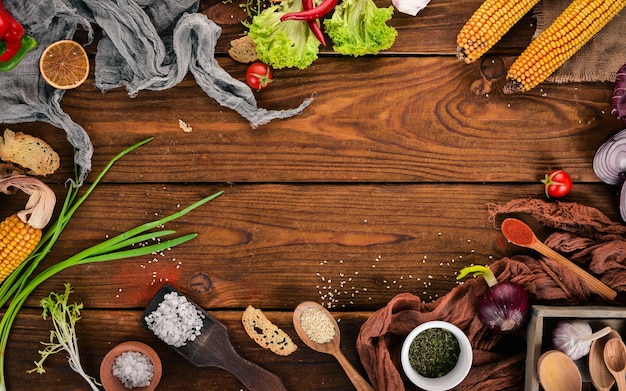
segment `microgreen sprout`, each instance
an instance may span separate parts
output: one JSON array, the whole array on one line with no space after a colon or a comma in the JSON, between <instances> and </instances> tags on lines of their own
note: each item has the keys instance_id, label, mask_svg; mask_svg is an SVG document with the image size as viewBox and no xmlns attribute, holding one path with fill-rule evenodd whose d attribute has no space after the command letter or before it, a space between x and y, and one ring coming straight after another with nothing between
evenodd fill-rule
<instances>
[{"instance_id":1,"label":"microgreen sprout","mask_svg":"<svg viewBox=\"0 0 626 391\"><path fill-rule=\"evenodd\" d=\"M21 265L0 284L0 307L9 303L0 321L0 391L6 391L6 378L4 370L4 361L10 330L19 311L31 293L44 281L71 266L97 262L104 262L159 253L191 240L197 236L195 233L184 235L150 245L141 246L148 238L156 238L176 233L172 230L150 231L161 228L166 223L181 217L200 206L214 199L224 192L221 191L204 198L177 212L154 221L140 225L80 252L47 268L36 275L32 276L38 265L50 251L76 211L93 191L116 161L137 148L149 142L151 137L129 147L113 157L83 194L79 197L79 187L73 182L69 180L68 191L57 219L45 232L36 248Z\"/></svg>"},{"instance_id":2,"label":"microgreen sprout","mask_svg":"<svg viewBox=\"0 0 626 391\"><path fill-rule=\"evenodd\" d=\"M81 319L80 311L83 307L82 303L80 304L68 304L69 295L73 292L69 283L65 283L65 294L59 294L52 291L48 297L41 300L41 305L43 309L42 317L45 321L49 315L52 320L55 329L50 332L50 342L40 342L46 347L38 352L41 354L41 360L35 363L36 367L28 372L46 373L43 364L49 356L59 352L65 351L68 355L68 362L71 368L87 381L93 391L97 391L100 389L96 386L102 385L93 377L88 375L83 369L80 360L78 341L75 328L77 321Z\"/></svg>"},{"instance_id":3,"label":"microgreen sprout","mask_svg":"<svg viewBox=\"0 0 626 391\"><path fill-rule=\"evenodd\" d=\"M272 1L264 0L246 0L240 3L239 2L239 7L244 10L248 18L241 23L246 27L249 28L250 22L254 17L261 13L264 9L268 8ZM223 3L225 4L229 4L233 3L233 0L224 0Z\"/></svg>"}]
</instances>

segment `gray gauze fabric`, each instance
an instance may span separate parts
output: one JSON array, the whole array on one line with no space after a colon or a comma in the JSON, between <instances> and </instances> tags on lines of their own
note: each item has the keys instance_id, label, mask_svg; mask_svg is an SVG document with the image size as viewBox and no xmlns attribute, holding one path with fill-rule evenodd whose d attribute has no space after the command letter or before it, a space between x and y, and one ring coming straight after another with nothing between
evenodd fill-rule
<instances>
[{"instance_id":1,"label":"gray gauze fabric","mask_svg":"<svg viewBox=\"0 0 626 391\"><path fill-rule=\"evenodd\" d=\"M37 39L38 47L26 55L17 67L5 74L0 74L0 123L15 123L36 121L47 122L66 131L68 141L75 149L74 159L79 168L78 181L81 185L91 168L91 158L94 151L88 135L82 127L71 119L61 108L60 103L65 91L52 88L40 77L38 61L44 49L54 41L71 38L80 24L89 32L90 40L92 33L88 20L78 14L72 6L61 0L5 0L4 4L11 14L22 23L27 33Z\"/></svg>"},{"instance_id":2,"label":"gray gauze fabric","mask_svg":"<svg viewBox=\"0 0 626 391\"><path fill-rule=\"evenodd\" d=\"M307 99L297 108L285 110L268 110L258 107L253 91L244 83L230 76L215 60L215 46L221 33L221 28L198 11L199 0L39 0L24 2L20 0L5 0L6 7L24 26L27 32L38 40L39 47L28 55L17 68L0 78L0 122L9 123L36 121L44 121L66 130L68 140L76 150L75 161L79 168L79 185L83 182L90 170L93 147L85 130L73 120L59 107L64 91L49 88L39 75L38 60L45 47L59 39L71 39L79 25L88 31L89 41L93 39L91 24L98 24L104 34L98 44L95 61L95 85L104 92L122 86L126 88L130 97L135 97L142 90L163 90L176 86L190 71L204 92L222 105L236 111L256 127L278 118L287 118L301 113L311 102L312 98Z\"/></svg>"}]
</instances>

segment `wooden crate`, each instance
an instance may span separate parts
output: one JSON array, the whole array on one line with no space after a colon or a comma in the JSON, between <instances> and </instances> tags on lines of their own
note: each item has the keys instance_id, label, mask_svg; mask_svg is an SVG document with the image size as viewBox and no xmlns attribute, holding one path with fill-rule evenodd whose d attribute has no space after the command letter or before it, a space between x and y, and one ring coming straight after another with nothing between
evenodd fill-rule
<instances>
[{"instance_id":1,"label":"wooden crate","mask_svg":"<svg viewBox=\"0 0 626 391\"><path fill-rule=\"evenodd\" d=\"M532 306L531 315L528 326L526 366L525 373L525 391L535 391L544 390L540 386L537 374L537 366L538 360L542 353L552 348L552 332L558 321L579 319L589 321L594 332L605 326L610 326L624 336L626 332L626 307L594 306L567 306L563 307L551 306ZM576 362L583 376L583 381L589 381L587 370L587 355Z\"/></svg>"}]
</instances>

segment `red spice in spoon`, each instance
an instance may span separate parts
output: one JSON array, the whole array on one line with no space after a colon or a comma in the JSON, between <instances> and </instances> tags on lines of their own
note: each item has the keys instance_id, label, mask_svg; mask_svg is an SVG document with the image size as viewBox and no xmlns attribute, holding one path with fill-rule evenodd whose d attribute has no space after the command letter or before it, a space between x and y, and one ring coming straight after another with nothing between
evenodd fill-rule
<instances>
[{"instance_id":1,"label":"red spice in spoon","mask_svg":"<svg viewBox=\"0 0 626 391\"><path fill-rule=\"evenodd\" d=\"M517 219L511 218L507 218L502 222L501 226L501 230L505 237L511 242L516 245L526 247L530 246L537 240L534 234L528 225Z\"/></svg>"}]
</instances>

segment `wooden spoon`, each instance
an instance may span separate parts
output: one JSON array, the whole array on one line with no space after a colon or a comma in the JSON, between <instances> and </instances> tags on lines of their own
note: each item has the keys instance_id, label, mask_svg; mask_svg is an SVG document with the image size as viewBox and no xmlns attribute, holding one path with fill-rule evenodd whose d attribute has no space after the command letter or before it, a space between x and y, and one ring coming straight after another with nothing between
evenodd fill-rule
<instances>
[{"instance_id":1,"label":"wooden spoon","mask_svg":"<svg viewBox=\"0 0 626 391\"><path fill-rule=\"evenodd\" d=\"M520 220L512 218L506 218L501 225L501 229L504 236L512 243L518 246L534 249L534 250L551 259L556 261L581 278L601 295L608 300L613 300L618 293L612 289L577 265L550 248L537 238L530 227Z\"/></svg>"},{"instance_id":2,"label":"wooden spoon","mask_svg":"<svg viewBox=\"0 0 626 391\"><path fill-rule=\"evenodd\" d=\"M578 368L571 358L561 351L555 350L550 350L541 355L538 362L538 374L540 383L545 391L578 391L582 390L582 377Z\"/></svg>"},{"instance_id":3,"label":"wooden spoon","mask_svg":"<svg viewBox=\"0 0 626 391\"><path fill-rule=\"evenodd\" d=\"M619 333L613 329L609 334L592 342L588 358L588 364L590 377L593 385L599 391L610 391L610 390L615 382L614 378L606 366L604 359L604 349L608 340L614 338L621 338Z\"/></svg>"},{"instance_id":4,"label":"wooden spoon","mask_svg":"<svg viewBox=\"0 0 626 391\"><path fill-rule=\"evenodd\" d=\"M607 341L604 350L604 357L605 363L608 369L614 377L618 386L618 390L622 391L626 390L626 347L621 339L617 338L614 338Z\"/></svg>"},{"instance_id":5,"label":"wooden spoon","mask_svg":"<svg viewBox=\"0 0 626 391\"><path fill-rule=\"evenodd\" d=\"M340 349L340 333L338 325L331 313L318 303L310 301L306 301L301 303L294 309L293 320L294 327L298 335L304 343L312 349L319 352L333 355L338 361L349 378L358 391L374 391L373 387L360 375L343 354ZM335 331L333 339L326 343L321 344L312 340L303 329L300 319L302 314L308 308L315 308L319 310L324 314L332 321Z\"/></svg>"}]
</instances>

